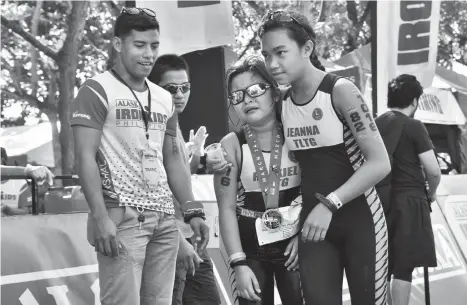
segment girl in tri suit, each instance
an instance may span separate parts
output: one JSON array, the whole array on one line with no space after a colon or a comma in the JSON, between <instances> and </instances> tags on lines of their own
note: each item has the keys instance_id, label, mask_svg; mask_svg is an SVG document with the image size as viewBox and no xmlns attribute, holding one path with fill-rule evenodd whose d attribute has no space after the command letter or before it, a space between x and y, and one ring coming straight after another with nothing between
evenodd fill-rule
<instances>
[{"instance_id":1,"label":"girl in tri suit","mask_svg":"<svg viewBox=\"0 0 467 305\"><path fill-rule=\"evenodd\" d=\"M358 305L375 305L386 304L387 248L387 228L382 207L373 186L390 172L390 163L382 140L370 112L359 91L351 81L321 71L313 66L309 59L315 48L315 34L305 16L293 12L276 11L265 16L259 28L263 54L269 72L280 85L291 85L283 100L280 112L287 146L294 152L302 171L303 208L301 218L303 225L299 247L299 266L305 302L311 305L342 305L342 283L345 270L352 303Z\"/></svg>"},{"instance_id":2,"label":"girl in tri suit","mask_svg":"<svg viewBox=\"0 0 467 305\"><path fill-rule=\"evenodd\" d=\"M219 207L220 227L222 238L228 254L231 268L234 269L236 293L240 305L253 304L274 305L274 279L284 305L303 305L299 275L296 271L298 261L297 252L298 242L297 235L260 246L256 229L271 202L275 203L277 208L289 206L300 194L300 171L294 158L283 143L282 129L276 117L275 104L280 98L280 93L274 80L267 72L263 61L257 57L251 57L228 69L226 79L228 86L229 101L242 121L246 123L238 132L232 132L222 139L221 144L227 153L229 161L232 165L228 171L214 174L214 185ZM267 225L274 226L277 219L275 214L268 214ZM277 184L268 184L269 190L264 193L261 182L275 180ZM272 194L276 201L270 198L267 194ZM263 173L266 178L262 181Z\"/></svg>"}]
</instances>

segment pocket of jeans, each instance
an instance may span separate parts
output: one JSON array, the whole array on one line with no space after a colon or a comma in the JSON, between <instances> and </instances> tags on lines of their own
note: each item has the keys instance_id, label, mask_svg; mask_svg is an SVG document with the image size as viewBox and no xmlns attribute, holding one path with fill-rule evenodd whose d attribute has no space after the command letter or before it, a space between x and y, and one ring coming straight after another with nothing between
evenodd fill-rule
<instances>
[{"instance_id":1,"label":"pocket of jeans","mask_svg":"<svg viewBox=\"0 0 467 305\"><path fill-rule=\"evenodd\" d=\"M107 211L110 219L113 221L117 228L126 220L127 220L132 217L128 215L131 209L131 207L123 206L122 207L108 208Z\"/></svg>"},{"instance_id":2,"label":"pocket of jeans","mask_svg":"<svg viewBox=\"0 0 467 305\"><path fill-rule=\"evenodd\" d=\"M109 218L113 221L117 228L117 229L126 221L134 217L135 217L132 212L132 208L127 206L121 206L123 207L108 208L107 210ZM94 223L92 220L91 215L89 212L87 223L87 238L90 245L94 246Z\"/></svg>"}]
</instances>

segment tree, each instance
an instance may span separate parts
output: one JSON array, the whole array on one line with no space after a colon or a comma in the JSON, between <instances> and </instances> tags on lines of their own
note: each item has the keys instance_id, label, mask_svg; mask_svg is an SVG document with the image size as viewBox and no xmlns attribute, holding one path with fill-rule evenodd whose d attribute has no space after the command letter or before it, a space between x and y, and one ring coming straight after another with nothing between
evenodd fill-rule
<instances>
[{"instance_id":1,"label":"tree","mask_svg":"<svg viewBox=\"0 0 467 305\"><path fill-rule=\"evenodd\" d=\"M467 1L442 1L440 12L441 16L440 20L438 40L438 54L437 61L442 65L448 67L452 66L452 61L456 61L464 65L467 65Z\"/></svg>"},{"instance_id":2,"label":"tree","mask_svg":"<svg viewBox=\"0 0 467 305\"><path fill-rule=\"evenodd\" d=\"M298 11L305 15L313 26L317 35L317 51L320 56L326 59L334 60L368 43L371 37L369 23L371 8L368 4L369 1L346 1L341 0L337 1L232 1L236 42L233 49L242 57L247 54L258 53L260 46L259 41L256 36L255 32L260 23L261 19L268 11L281 10L291 10Z\"/></svg>"},{"instance_id":3,"label":"tree","mask_svg":"<svg viewBox=\"0 0 467 305\"><path fill-rule=\"evenodd\" d=\"M112 1L104 2L71 1L61 2L8 2L2 3L2 73L6 81L2 85L2 106L8 106L17 103L21 104L25 115L39 116L44 113L52 124L55 162L55 171L72 174L74 161L72 137L68 109L76 89L85 79L106 68L105 63L108 57L105 51L108 47L112 35L110 26L119 10L118 5ZM60 121L60 132L57 128Z\"/></svg>"}]
</instances>

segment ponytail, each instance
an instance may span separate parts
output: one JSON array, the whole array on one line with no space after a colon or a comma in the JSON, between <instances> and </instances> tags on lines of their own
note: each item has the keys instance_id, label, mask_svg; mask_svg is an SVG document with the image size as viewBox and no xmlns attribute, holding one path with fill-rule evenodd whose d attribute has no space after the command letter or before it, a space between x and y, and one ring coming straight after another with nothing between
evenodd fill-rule
<instances>
[{"instance_id":1,"label":"ponytail","mask_svg":"<svg viewBox=\"0 0 467 305\"><path fill-rule=\"evenodd\" d=\"M315 67L320 70L325 72L326 71L324 66L321 63L318 57L314 51L312 55L310 55L310 60L314 67Z\"/></svg>"}]
</instances>

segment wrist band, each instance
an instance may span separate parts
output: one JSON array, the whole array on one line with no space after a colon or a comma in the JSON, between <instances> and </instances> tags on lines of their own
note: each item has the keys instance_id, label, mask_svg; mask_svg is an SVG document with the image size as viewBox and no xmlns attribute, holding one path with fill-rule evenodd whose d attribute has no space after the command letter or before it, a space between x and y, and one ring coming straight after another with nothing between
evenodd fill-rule
<instances>
[{"instance_id":1,"label":"wrist band","mask_svg":"<svg viewBox=\"0 0 467 305\"><path fill-rule=\"evenodd\" d=\"M198 217L203 218L201 219L206 220L205 214L203 209L191 209L189 210L184 212L184 222L188 224L193 218Z\"/></svg>"},{"instance_id":2,"label":"wrist band","mask_svg":"<svg viewBox=\"0 0 467 305\"><path fill-rule=\"evenodd\" d=\"M333 204L330 200L323 195L318 193L315 193L315 197L319 200L319 202L323 204L333 213L337 211L337 206Z\"/></svg>"},{"instance_id":3,"label":"wrist band","mask_svg":"<svg viewBox=\"0 0 467 305\"><path fill-rule=\"evenodd\" d=\"M199 217L203 219L203 220L207 220L206 219L202 203L198 201L188 201L181 207L183 212L184 217L184 221L185 223L189 223L191 219L195 217Z\"/></svg>"},{"instance_id":4,"label":"wrist band","mask_svg":"<svg viewBox=\"0 0 467 305\"><path fill-rule=\"evenodd\" d=\"M337 208L338 209L340 209L343 205L343 203L341 201L334 192L332 192L325 197L332 202Z\"/></svg>"},{"instance_id":5,"label":"wrist band","mask_svg":"<svg viewBox=\"0 0 467 305\"><path fill-rule=\"evenodd\" d=\"M246 256L244 252L238 252L233 254L229 257L229 261L232 262L239 259L246 259Z\"/></svg>"},{"instance_id":6,"label":"wrist band","mask_svg":"<svg viewBox=\"0 0 467 305\"><path fill-rule=\"evenodd\" d=\"M248 264L246 260L247 259L243 259L235 262L231 262L230 265L231 269L234 269L235 267L242 266L247 266Z\"/></svg>"}]
</instances>

